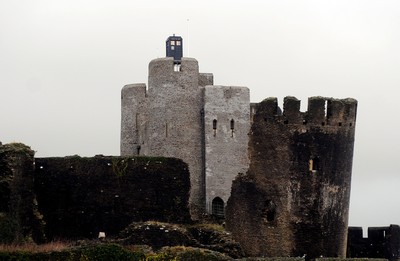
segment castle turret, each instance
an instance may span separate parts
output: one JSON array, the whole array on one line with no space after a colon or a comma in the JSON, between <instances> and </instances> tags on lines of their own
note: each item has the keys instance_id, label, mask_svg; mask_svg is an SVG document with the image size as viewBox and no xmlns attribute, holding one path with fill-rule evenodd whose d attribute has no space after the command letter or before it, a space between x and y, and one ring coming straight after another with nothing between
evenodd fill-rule
<instances>
[{"instance_id":1,"label":"castle turret","mask_svg":"<svg viewBox=\"0 0 400 261\"><path fill-rule=\"evenodd\" d=\"M149 88L148 92L149 104L148 110L149 112L147 134L149 138L148 143L149 150L148 155L174 157L179 158L188 163L191 176L191 205L195 208L199 208L204 209L204 176L203 169L204 161L202 157L203 146L202 141L202 130L201 111L203 107L202 88L199 87L200 74L197 60L190 58L181 58L180 71L174 71L174 61L172 57L168 57L152 60L149 65Z\"/></svg>"},{"instance_id":2,"label":"castle turret","mask_svg":"<svg viewBox=\"0 0 400 261\"><path fill-rule=\"evenodd\" d=\"M145 84L135 84L127 85L122 89L121 96L122 100L121 133L121 155L140 155L173 157L183 159L189 166L191 186L190 199L190 204L194 219L198 210L205 211L205 172L203 111L204 101L204 85L213 85L213 75L209 73L200 73L197 60L190 58L179 58L179 70L176 70L177 63L174 57L161 58L152 60L149 65L148 90ZM169 37L170 46L181 46L181 37Z\"/></svg>"},{"instance_id":3,"label":"castle turret","mask_svg":"<svg viewBox=\"0 0 400 261\"><path fill-rule=\"evenodd\" d=\"M354 99L335 99L319 97L309 98L308 112L300 112L300 101L293 97L286 97L284 101L284 110L281 114L276 98L269 98L257 105L250 134L249 150L250 164L249 171L244 175L239 177L233 182L232 193L227 205L227 227L249 255L256 256L304 256L310 258L321 257L345 257L353 151L357 103Z\"/></svg>"}]
</instances>

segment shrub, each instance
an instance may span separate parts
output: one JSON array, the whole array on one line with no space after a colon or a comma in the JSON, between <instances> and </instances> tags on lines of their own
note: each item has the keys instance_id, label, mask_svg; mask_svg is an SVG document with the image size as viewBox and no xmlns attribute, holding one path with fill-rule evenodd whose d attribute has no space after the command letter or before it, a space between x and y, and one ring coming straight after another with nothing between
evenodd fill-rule
<instances>
[{"instance_id":1,"label":"shrub","mask_svg":"<svg viewBox=\"0 0 400 261\"><path fill-rule=\"evenodd\" d=\"M140 253L136 253L130 252L121 246L116 244L103 244L99 245L88 247L83 248L81 254L81 260L106 261L111 261L116 260L114 261L135 260L142 260L144 257L144 255Z\"/></svg>"},{"instance_id":2,"label":"shrub","mask_svg":"<svg viewBox=\"0 0 400 261\"><path fill-rule=\"evenodd\" d=\"M6 214L0 214L0 244L9 244L15 242L20 234L18 222L17 221Z\"/></svg>"}]
</instances>

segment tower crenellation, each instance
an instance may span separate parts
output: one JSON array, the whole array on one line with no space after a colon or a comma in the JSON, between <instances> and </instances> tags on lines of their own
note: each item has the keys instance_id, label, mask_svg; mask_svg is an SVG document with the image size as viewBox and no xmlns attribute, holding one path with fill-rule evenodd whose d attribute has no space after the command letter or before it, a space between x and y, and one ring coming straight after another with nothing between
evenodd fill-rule
<instances>
[{"instance_id":1,"label":"tower crenellation","mask_svg":"<svg viewBox=\"0 0 400 261\"><path fill-rule=\"evenodd\" d=\"M257 107L257 111L263 114L266 121L270 121L281 122L289 125L294 124L315 126L328 127L355 127L357 107L357 101L351 98L341 99L327 98L318 96L316 97L310 97L308 100L308 107L307 111L303 112L300 111L301 101L296 98L291 96L284 97L283 110L282 112L278 104L277 98L274 97L268 98L261 102Z\"/></svg>"}]
</instances>

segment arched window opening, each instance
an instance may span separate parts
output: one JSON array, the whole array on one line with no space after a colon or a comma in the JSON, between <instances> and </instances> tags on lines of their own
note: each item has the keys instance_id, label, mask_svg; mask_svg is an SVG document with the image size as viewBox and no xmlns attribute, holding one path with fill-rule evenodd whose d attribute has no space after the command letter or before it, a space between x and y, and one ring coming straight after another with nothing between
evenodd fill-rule
<instances>
[{"instance_id":1,"label":"arched window opening","mask_svg":"<svg viewBox=\"0 0 400 261\"><path fill-rule=\"evenodd\" d=\"M230 125L231 133L231 137L233 137L235 126L235 121L232 119L231 118Z\"/></svg>"},{"instance_id":2,"label":"arched window opening","mask_svg":"<svg viewBox=\"0 0 400 261\"><path fill-rule=\"evenodd\" d=\"M223 218L224 216L224 201L219 197L217 197L213 199L212 204L212 214L216 216L217 217Z\"/></svg>"},{"instance_id":3,"label":"arched window opening","mask_svg":"<svg viewBox=\"0 0 400 261\"><path fill-rule=\"evenodd\" d=\"M213 120L213 124L214 138L216 136L217 124L217 120L215 119Z\"/></svg>"}]
</instances>

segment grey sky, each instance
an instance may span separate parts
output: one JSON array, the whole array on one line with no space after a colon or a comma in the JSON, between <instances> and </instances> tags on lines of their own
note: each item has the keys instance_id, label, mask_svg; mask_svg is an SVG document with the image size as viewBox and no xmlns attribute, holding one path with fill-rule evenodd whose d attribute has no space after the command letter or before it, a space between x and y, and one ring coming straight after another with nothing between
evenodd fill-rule
<instances>
[{"instance_id":1,"label":"grey sky","mask_svg":"<svg viewBox=\"0 0 400 261\"><path fill-rule=\"evenodd\" d=\"M308 96L325 96L339 98L353 97L359 101L353 173L350 225L376 226L400 223L400 199L396 192L400 186L399 127L398 89L400 82L400 0L338 0L334 1L320 0L248 0L158 1L106 0L0 0L0 139L3 143L17 141L30 145L39 157L72 155L91 156L96 154L119 155L120 105L120 90L126 83L147 82L147 66L151 59L165 56L165 38L174 33L184 38L185 55L198 59L201 71L214 73L215 84L248 86L251 91L251 101L258 102L267 97L278 97L280 102L288 95L300 98L305 111Z\"/></svg>"}]
</instances>

